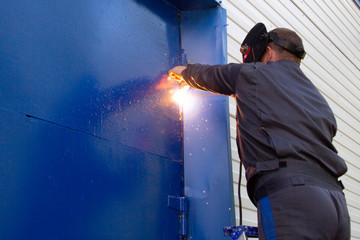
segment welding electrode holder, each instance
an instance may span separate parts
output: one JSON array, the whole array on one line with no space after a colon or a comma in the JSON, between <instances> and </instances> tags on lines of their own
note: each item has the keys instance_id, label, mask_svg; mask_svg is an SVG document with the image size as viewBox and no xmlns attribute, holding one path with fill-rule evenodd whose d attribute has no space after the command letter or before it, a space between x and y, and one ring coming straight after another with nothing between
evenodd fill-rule
<instances>
[{"instance_id":1,"label":"welding electrode holder","mask_svg":"<svg viewBox=\"0 0 360 240\"><path fill-rule=\"evenodd\" d=\"M184 80L184 78L183 77L172 72L169 72L169 76L178 82L183 82Z\"/></svg>"},{"instance_id":2,"label":"welding electrode holder","mask_svg":"<svg viewBox=\"0 0 360 240\"><path fill-rule=\"evenodd\" d=\"M184 79L181 75L178 75L172 72L169 72L169 77L177 81L178 83L178 88L181 89L185 86L187 85Z\"/></svg>"}]
</instances>

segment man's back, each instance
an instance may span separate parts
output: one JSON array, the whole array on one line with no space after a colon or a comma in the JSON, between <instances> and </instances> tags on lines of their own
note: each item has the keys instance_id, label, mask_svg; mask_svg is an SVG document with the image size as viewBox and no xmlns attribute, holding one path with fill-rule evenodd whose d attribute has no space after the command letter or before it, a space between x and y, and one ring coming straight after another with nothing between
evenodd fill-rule
<instances>
[{"instance_id":1,"label":"man's back","mask_svg":"<svg viewBox=\"0 0 360 240\"><path fill-rule=\"evenodd\" d=\"M256 163L274 160L299 160L318 164L337 177L345 173L347 169L345 163L342 158L338 156L332 140L336 133L336 122L332 112L326 101L316 88L302 72L295 62L288 60L283 60L276 62L270 62L266 64L259 63L242 65L239 72L235 88L238 106L237 110L238 132L242 142L240 149L244 156L243 160L247 169L248 179L259 170L251 169L256 167ZM266 171L265 166L261 169Z\"/></svg>"}]
</instances>

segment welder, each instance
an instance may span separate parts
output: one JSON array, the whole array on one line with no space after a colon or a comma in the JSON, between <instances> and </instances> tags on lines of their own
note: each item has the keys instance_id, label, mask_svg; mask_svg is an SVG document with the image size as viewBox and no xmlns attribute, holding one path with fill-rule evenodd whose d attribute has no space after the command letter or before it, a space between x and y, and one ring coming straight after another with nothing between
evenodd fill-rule
<instances>
[{"instance_id":1,"label":"welder","mask_svg":"<svg viewBox=\"0 0 360 240\"><path fill-rule=\"evenodd\" d=\"M306 77L300 68L300 64L306 53L301 38L292 30L285 28L276 28L268 33L264 24L258 23L251 30L245 38L240 48L243 56L243 63L234 63L219 65L192 64L174 67L170 72L182 77L187 84L194 88L234 97L237 104L237 143L240 159L244 165L249 197L257 208L258 214L259 239L296 240L304 239L339 240L350 239L350 220L342 185L338 178L348 170L344 161L338 154L332 142L337 130L335 117L327 102L310 80Z\"/></svg>"}]
</instances>

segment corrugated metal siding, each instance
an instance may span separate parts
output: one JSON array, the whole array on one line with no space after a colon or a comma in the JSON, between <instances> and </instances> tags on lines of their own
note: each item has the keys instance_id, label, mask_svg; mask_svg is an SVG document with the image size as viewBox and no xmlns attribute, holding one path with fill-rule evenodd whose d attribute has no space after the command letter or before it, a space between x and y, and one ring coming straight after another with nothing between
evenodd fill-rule
<instances>
[{"instance_id":1,"label":"corrugated metal siding","mask_svg":"<svg viewBox=\"0 0 360 240\"><path fill-rule=\"evenodd\" d=\"M303 39L307 55L303 61L301 68L319 89L326 99L333 110L337 119L338 133L333 142L341 155L346 161L349 169L346 175L341 178L346 188L345 192L351 217L352 239L360 239L360 139L360 30L360 10L353 0L318 0L314 1L288 0L271 1L255 0L250 1L226 0L221 5L227 9L228 19L228 62L241 62L241 55L239 51L239 47L247 32L256 22L262 22L266 25L268 30L278 27L287 27L297 32ZM239 158L237 153L235 123L235 101L231 99L230 104L232 152L233 160L233 172L235 199L238 198L237 193L239 170ZM252 225L257 225L256 210L248 198L245 187L245 179L243 175L241 193L243 205L243 224ZM239 223L238 209L236 209L236 222ZM236 200L236 207L238 208L238 201Z\"/></svg>"}]
</instances>

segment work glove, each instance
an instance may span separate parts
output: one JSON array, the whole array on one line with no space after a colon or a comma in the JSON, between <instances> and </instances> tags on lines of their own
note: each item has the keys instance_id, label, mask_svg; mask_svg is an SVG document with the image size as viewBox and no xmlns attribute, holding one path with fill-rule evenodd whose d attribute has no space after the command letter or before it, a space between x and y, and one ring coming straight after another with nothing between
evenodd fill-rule
<instances>
[{"instance_id":1,"label":"work glove","mask_svg":"<svg viewBox=\"0 0 360 240\"><path fill-rule=\"evenodd\" d=\"M180 83L185 83L184 78L182 76L182 71L186 69L186 67L184 66L177 66L175 67L169 71L169 76L175 80Z\"/></svg>"}]
</instances>

